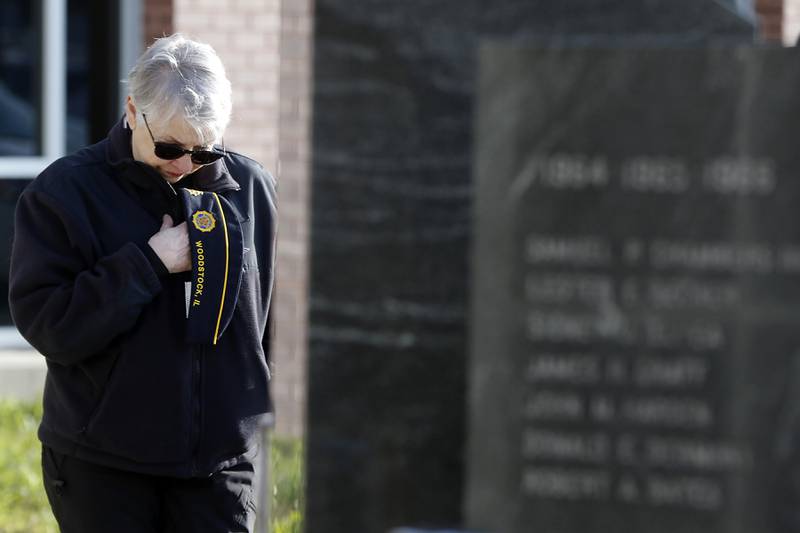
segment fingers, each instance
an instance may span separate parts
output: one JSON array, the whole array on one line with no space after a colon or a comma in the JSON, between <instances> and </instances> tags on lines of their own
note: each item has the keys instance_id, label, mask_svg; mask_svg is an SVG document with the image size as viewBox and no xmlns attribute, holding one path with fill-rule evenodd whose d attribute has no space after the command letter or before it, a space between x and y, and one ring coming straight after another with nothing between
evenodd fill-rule
<instances>
[{"instance_id":1,"label":"fingers","mask_svg":"<svg viewBox=\"0 0 800 533\"><path fill-rule=\"evenodd\" d=\"M191 253L188 235L188 227L185 221L173 227L174 220L170 216L165 214L162 219L162 225L159 231L148 240L148 243L153 250L166 267L169 272L173 273L191 270Z\"/></svg>"},{"instance_id":2,"label":"fingers","mask_svg":"<svg viewBox=\"0 0 800 533\"><path fill-rule=\"evenodd\" d=\"M180 235L180 240L188 249L189 243L188 228L186 222L181 222L183 223L177 225L172 228Z\"/></svg>"}]
</instances>

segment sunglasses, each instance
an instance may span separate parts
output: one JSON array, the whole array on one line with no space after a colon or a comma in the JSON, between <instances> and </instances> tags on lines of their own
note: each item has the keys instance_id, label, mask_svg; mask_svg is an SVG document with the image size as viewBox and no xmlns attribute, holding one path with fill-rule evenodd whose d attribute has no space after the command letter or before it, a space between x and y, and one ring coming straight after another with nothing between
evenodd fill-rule
<instances>
[{"instance_id":1,"label":"sunglasses","mask_svg":"<svg viewBox=\"0 0 800 533\"><path fill-rule=\"evenodd\" d=\"M190 158L192 162L198 165L206 165L214 162L221 158L225 155L224 147L222 151L212 150L188 150L177 144L156 141L149 126L146 115L142 113L143 118L154 145L154 153L158 158L166 160L174 160L179 158L186 154L190 154Z\"/></svg>"}]
</instances>

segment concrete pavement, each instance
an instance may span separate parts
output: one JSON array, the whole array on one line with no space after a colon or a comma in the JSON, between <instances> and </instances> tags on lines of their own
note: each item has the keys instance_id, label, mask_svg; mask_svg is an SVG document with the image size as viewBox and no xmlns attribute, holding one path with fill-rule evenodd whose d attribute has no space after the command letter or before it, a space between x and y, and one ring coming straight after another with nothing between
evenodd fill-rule
<instances>
[{"instance_id":1,"label":"concrete pavement","mask_svg":"<svg viewBox=\"0 0 800 533\"><path fill-rule=\"evenodd\" d=\"M12 328L0 328L0 398L12 398L40 402L46 373L46 366L45 359L37 352Z\"/></svg>"}]
</instances>

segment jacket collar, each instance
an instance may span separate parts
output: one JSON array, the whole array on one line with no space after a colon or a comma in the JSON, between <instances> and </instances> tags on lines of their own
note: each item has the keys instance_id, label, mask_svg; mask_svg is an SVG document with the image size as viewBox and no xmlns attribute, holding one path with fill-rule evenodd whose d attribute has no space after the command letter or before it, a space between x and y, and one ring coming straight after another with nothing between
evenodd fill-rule
<instances>
[{"instance_id":1,"label":"jacket collar","mask_svg":"<svg viewBox=\"0 0 800 533\"><path fill-rule=\"evenodd\" d=\"M159 187L161 183L169 185L153 168L146 164L133 159L131 144L131 137L132 131L128 126L124 115L121 120L114 125L108 133L107 162L114 168L120 171L121 175L138 186L145 188ZM231 176L226 163L227 156L211 164L203 167L180 181L178 187L191 184L191 188L213 192L220 192L230 190L239 190L240 186Z\"/></svg>"}]
</instances>

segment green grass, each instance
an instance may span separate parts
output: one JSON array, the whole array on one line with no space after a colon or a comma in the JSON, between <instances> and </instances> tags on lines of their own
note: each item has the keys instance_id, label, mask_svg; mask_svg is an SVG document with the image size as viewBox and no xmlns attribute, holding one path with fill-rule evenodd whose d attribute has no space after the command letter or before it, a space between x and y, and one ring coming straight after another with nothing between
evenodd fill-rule
<instances>
[{"instance_id":1,"label":"green grass","mask_svg":"<svg viewBox=\"0 0 800 533\"><path fill-rule=\"evenodd\" d=\"M273 488L271 508L272 516L272 533L301 533L303 524L303 493L304 487L302 475L303 469L303 451L298 439L276 438L272 438L271 471Z\"/></svg>"},{"instance_id":2,"label":"green grass","mask_svg":"<svg viewBox=\"0 0 800 533\"><path fill-rule=\"evenodd\" d=\"M40 464L40 443L35 435L41 415L41 405L0 399L0 533L57 533L58 529L52 516L42 484ZM273 490L272 495L272 533L301 533L303 518L302 445L298 439L274 437L272 441L272 453L271 457Z\"/></svg>"},{"instance_id":3,"label":"green grass","mask_svg":"<svg viewBox=\"0 0 800 533\"><path fill-rule=\"evenodd\" d=\"M35 434L41 415L41 406L37 404L26 404L0 399L0 533L56 533L57 529L48 504L41 480L40 457L40 444Z\"/></svg>"}]
</instances>

